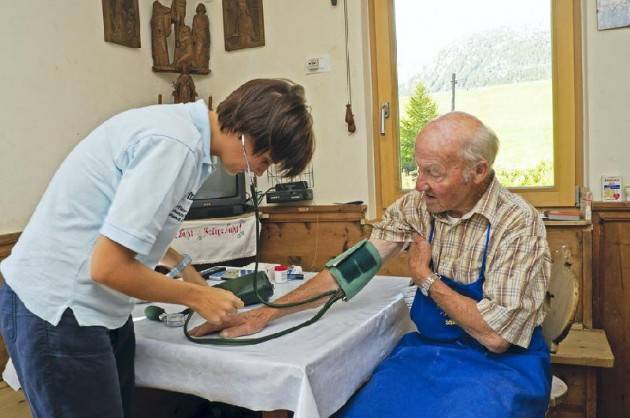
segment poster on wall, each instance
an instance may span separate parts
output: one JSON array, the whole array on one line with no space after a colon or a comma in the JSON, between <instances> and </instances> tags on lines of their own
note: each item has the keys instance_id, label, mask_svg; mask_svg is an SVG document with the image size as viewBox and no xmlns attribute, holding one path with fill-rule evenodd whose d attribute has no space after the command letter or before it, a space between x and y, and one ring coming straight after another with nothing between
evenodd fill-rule
<instances>
[{"instance_id":1,"label":"poster on wall","mask_svg":"<svg viewBox=\"0 0 630 418\"><path fill-rule=\"evenodd\" d=\"M603 30L626 27L630 27L630 0L597 0L597 12L598 30Z\"/></svg>"}]
</instances>

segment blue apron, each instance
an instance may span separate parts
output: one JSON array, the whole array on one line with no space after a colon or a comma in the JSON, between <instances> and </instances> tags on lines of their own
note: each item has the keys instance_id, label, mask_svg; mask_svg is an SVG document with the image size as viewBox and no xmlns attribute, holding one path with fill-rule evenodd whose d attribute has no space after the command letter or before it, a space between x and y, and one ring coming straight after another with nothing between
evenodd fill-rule
<instances>
[{"instance_id":1,"label":"blue apron","mask_svg":"<svg viewBox=\"0 0 630 418\"><path fill-rule=\"evenodd\" d=\"M462 329L443 312L432 299L417 291L410 314L420 332L406 333L391 354L378 366L370 380L348 403L339 415L344 417L369 418L539 418L544 417L547 409L551 386L550 355L540 327L535 328L528 349L513 346L504 353L496 354L490 352ZM479 276L474 283L463 284L442 276L442 281L457 292L480 302L483 296L483 287L490 232L488 224ZM432 243L435 229L433 224L428 242Z\"/></svg>"}]
</instances>

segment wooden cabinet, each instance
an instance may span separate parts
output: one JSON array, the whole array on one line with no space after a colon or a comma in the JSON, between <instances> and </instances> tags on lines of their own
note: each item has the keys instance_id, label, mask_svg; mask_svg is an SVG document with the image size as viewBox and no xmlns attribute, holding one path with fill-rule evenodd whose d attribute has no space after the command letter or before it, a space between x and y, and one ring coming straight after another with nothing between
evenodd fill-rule
<instances>
[{"instance_id":1,"label":"wooden cabinet","mask_svg":"<svg viewBox=\"0 0 630 418\"><path fill-rule=\"evenodd\" d=\"M365 234L363 222L366 210L366 205L320 205L316 206L277 206L261 207L262 226L261 237L261 261L266 262L301 265L305 271L318 271L322 269L326 261L342 252L363 238Z\"/></svg>"},{"instance_id":2,"label":"wooden cabinet","mask_svg":"<svg viewBox=\"0 0 630 418\"><path fill-rule=\"evenodd\" d=\"M616 360L614 368L601 370L599 385L599 416L603 417L626 418L630 417L630 202L622 203L596 203L593 208L593 222L594 226L593 243L593 255L594 297L593 316L595 326L606 330Z\"/></svg>"}]
</instances>

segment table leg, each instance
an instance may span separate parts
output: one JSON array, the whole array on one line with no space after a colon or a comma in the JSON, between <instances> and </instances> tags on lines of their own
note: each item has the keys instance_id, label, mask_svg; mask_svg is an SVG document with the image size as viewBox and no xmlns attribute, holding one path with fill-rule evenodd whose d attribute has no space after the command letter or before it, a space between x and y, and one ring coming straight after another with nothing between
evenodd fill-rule
<instances>
[{"instance_id":1,"label":"table leg","mask_svg":"<svg viewBox=\"0 0 630 418\"><path fill-rule=\"evenodd\" d=\"M262 414L263 418L288 418L290 417L289 412L288 410L277 410L273 411L263 411Z\"/></svg>"}]
</instances>

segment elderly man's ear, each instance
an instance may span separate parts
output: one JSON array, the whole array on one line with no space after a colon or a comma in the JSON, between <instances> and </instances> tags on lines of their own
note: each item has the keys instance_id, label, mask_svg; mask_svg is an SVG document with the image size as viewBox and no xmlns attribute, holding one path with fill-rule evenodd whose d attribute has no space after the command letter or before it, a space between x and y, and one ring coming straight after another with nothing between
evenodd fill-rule
<instances>
[{"instance_id":1,"label":"elderly man's ear","mask_svg":"<svg viewBox=\"0 0 630 418\"><path fill-rule=\"evenodd\" d=\"M477 185L483 183L486 179L489 173L489 166L487 161L480 161L475 164L471 171L471 178L473 183Z\"/></svg>"}]
</instances>

